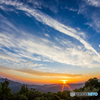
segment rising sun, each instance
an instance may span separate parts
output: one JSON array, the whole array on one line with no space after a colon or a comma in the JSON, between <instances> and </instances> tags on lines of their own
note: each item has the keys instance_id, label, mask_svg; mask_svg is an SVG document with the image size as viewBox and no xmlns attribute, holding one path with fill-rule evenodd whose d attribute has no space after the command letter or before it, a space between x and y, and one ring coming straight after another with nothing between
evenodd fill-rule
<instances>
[{"instance_id":1,"label":"rising sun","mask_svg":"<svg viewBox=\"0 0 100 100\"><path fill-rule=\"evenodd\" d=\"M67 82L63 81L64 84Z\"/></svg>"}]
</instances>

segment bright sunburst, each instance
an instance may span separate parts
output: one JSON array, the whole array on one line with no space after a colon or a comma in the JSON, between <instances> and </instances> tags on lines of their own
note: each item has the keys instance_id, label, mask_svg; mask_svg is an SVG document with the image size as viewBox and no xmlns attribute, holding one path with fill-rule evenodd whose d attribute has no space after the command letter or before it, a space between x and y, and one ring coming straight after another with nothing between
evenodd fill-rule
<instances>
[{"instance_id":1,"label":"bright sunburst","mask_svg":"<svg viewBox=\"0 0 100 100\"><path fill-rule=\"evenodd\" d=\"M67 82L63 81L64 84Z\"/></svg>"}]
</instances>

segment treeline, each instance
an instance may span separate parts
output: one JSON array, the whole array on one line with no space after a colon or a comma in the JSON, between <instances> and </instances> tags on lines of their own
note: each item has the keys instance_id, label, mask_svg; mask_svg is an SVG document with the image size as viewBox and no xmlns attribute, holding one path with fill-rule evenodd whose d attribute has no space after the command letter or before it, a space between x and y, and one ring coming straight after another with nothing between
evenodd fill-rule
<instances>
[{"instance_id":1,"label":"treeline","mask_svg":"<svg viewBox=\"0 0 100 100\"><path fill-rule=\"evenodd\" d=\"M9 83L6 79L4 82L0 82L0 100L100 100L100 81L99 83L97 78L92 78L90 79L86 82L84 87L82 88L76 89L72 91L77 92L98 92L98 96L96 98L95 96L89 97L84 97L80 96L80 97L78 96L70 97L70 93L71 91L66 90L62 92L58 91L60 92L54 93L51 92L43 93L39 91L36 91L36 90L32 88L30 89L27 88L27 85L23 85L21 86L21 90L19 92L13 93L12 93L10 88L9 87Z\"/></svg>"}]
</instances>

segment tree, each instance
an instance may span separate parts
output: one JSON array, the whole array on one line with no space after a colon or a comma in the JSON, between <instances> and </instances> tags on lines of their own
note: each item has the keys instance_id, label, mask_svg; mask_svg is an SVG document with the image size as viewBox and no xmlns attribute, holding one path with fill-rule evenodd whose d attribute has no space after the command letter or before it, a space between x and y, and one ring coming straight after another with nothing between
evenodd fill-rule
<instances>
[{"instance_id":1,"label":"tree","mask_svg":"<svg viewBox=\"0 0 100 100\"><path fill-rule=\"evenodd\" d=\"M5 81L0 83L0 97L1 99L0 100L2 99L9 100L9 99L12 94L11 93L11 89L9 87L9 81L5 80Z\"/></svg>"},{"instance_id":2,"label":"tree","mask_svg":"<svg viewBox=\"0 0 100 100\"><path fill-rule=\"evenodd\" d=\"M22 95L15 95L13 99L11 100L28 100L28 99L25 95L21 94Z\"/></svg>"},{"instance_id":3,"label":"tree","mask_svg":"<svg viewBox=\"0 0 100 100\"><path fill-rule=\"evenodd\" d=\"M93 78L91 78L86 82L84 88L83 86L84 90L90 91L94 91L92 90L98 91L100 88L100 82L97 81L99 80L95 77Z\"/></svg>"},{"instance_id":4,"label":"tree","mask_svg":"<svg viewBox=\"0 0 100 100\"><path fill-rule=\"evenodd\" d=\"M27 85L23 84L22 86L21 84L21 90L18 92L21 94L26 94L24 93L28 92L28 90Z\"/></svg>"},{"instance_id":5,"label":"tree","mask_svg":"<svg viewBox=\"0 0 100 100\"><path fill-rule=\"evenodd\" d=\"M37 97L33 100L49 100L47 98L42 96L43 97Z\"/></svg>"}]
</instances>

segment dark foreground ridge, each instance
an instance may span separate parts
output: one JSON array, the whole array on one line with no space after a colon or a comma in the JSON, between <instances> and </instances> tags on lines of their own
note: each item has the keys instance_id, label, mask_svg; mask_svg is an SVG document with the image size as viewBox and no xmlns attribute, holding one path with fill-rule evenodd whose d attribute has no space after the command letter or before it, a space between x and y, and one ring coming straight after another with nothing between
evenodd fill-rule
<instances>
[{"instance_id":1,"label":"dark foreground ridge","mask_svg":"<svg viewBox=\"0 0 100 100\"><path fill-rule=\"evenodd\" d=\"M83 85L82 87L78 89L75 89L72 91L77 92L98 92L98 96L90 96L92 97L80 96L81 97L77 96L71 97L70 94L71 91L67 89L62 92L61 91L62 85L56 86L54 85L56 84L48 85L41 85L43 86L35 85L24 85L26 84L22 85L21 83L16 82L6 79L0 78L0 100L100 100L100 83L97 78L93 78L89 79L86 83L85 81L84 87ZM74 85L76 84L69 84L72 89L71 85L72 85L74 89L75 88L74 86L78 87L78 85L79 85L81 86L82 84L81 85L79 84ZM57 89L59 90L60 88L60 91L57 91ZM44 90L46 90L46 91L44 91L43 90L44 87ZM56 89L56 91L53 91L54 90ZM49 91L47 92L47 89ZM58 87L60 86L61 88ZM51 92L52 90L53 92Z\"/></svg>"}]
</instances>

